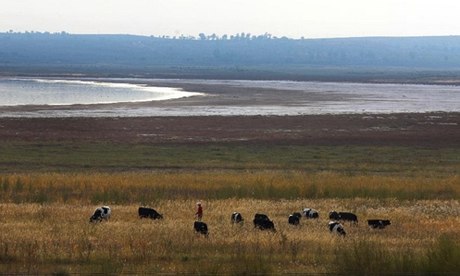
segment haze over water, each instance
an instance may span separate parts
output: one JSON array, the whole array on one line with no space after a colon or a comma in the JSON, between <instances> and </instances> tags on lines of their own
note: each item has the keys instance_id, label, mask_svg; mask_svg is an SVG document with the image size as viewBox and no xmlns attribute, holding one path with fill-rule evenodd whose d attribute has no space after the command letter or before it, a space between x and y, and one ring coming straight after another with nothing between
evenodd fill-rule
<instances>
[{"instance_id":1,"label":"haze over water","mask_svg":"<svg viewBox=\"0 0 460 276\"><path fill-rule=\"evenodd\" d=\"M378 84L360 83L338 83L279 81L246 81L192 80L120 79L109 79L104 82L82 81L77 80L3 79L0 83L0 117L129 117L152 116L206 116L215 115L224 116L259 115L357 114L378 113L460 112L460 87L447 85ZM182 85L208 86L215 90L206 94L179 90ZM100 103L127 103L122 105L104 104ZM121 81L136 82L136 84L121 83ZM166 84L172 87L154 87ZM196 96L191 101L186 99L190 96ZM137 104L133 102L146 102L143 104ZM145 86L143 82L154 86ZM225 87L234 87L227 91Z\"/></svg>"}]
</instances>

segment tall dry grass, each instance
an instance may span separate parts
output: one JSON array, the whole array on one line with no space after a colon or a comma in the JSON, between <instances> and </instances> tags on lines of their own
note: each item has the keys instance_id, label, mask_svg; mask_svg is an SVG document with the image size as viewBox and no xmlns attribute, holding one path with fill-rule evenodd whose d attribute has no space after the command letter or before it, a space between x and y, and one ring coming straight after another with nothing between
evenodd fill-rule
<instances>
[{"instance_id":1,"label":"tall dry grass","mask_svg":"<svg viewBox=\"0 0 460 276\"><path fill-rule=\"evenodd\" d=\"M326 198L394 198L402 200L411 199L458 199L460 194L459 175L411 177L380 175L346 175L338 173L327 172L311 173L299 171L200 171L196 172L184 171L166 172L162 171L154 172L79 173L34 173L0 174L0 202L26 203L50 203L54 202L67 203L80 202L85 204L103 202L118 204L153 202L157 200L197 198L216 199L241 198L269 199Z\"/></svg>"},{"instance_id":2,"label":"tall dry grass","mask_svg":"<svg viewBox=\"0 0 460 276\"><path fill-rule=\"evenodd\" d=\"M0 273L165 273L230 274L313 273L377 274L381 271L395 273L449 272L458 270L460 206L458 199L460 188L458 175L411 177L392 175L350 175L328 172L311 173L300 171L223 171L180 171L92 173L24 173L0 175ZM329 234L326 213L333 209L351 211L357 214L360 220L358 228L345 225L348 234L345 239ZM203 200L205 210L204 221L208 223L210 230L209 238L197 236L192 229L194 209L196 200ZM300 228L287 225L287 215L304 207L319 209L320 220L303 220ZM274 221L278 231L274 234L256 231L251 224L252 216L258 212L267 213ZM103 204L110 204L114 214L109 222L93 225L88 222L94 208ZM150 205L166 216L162 221L141 220L136 217L138 205ZM371 218L390 218L393 225L382 231L369 229L364 221ZM246 219L244 226L231 226L230 215L233 211L240 211Z\"/></svg>"},{"instance_id":3,"label":"tall dry grass","mask_svg":"<svg viewBox=\"0 0 460 276\"><path fill-rule=\"evenodd\" d=\"M362 274L393 273L453 272L458 271L460 210L460 203L456 200L412 200L408 201L392 199L314 199L290 200L229 199L203 200L204 207L204 221L208 223L210 234L208 238L196 235L193 230L195 199L158 200L146 203L165 215L165 219L160 221L142 220L137 217L137 204L111 205L113 214L109 222L91 224L87 221L97 205L78 202L71 204L54 203L50 204L24 204L6 203L0 204L0 272L5 273L168 273L227 274L332 273ZM327 212L332 209L353 211L358 215L360 222L358 226L345 225L347 237L343 238L330 234L327 225ZM304 207L312 207L320 210L320 220L302 220L300 228L287 224L287 215ZM262 232L253 228L251 220L255 212L264 212L274 220L277 233ZM384 230L370 230L365 223L368 218L390 218L393 224ZM241 226L230 225L230 214L234 211L242 212L246 222Z\"/></svg>"}]
</instances>

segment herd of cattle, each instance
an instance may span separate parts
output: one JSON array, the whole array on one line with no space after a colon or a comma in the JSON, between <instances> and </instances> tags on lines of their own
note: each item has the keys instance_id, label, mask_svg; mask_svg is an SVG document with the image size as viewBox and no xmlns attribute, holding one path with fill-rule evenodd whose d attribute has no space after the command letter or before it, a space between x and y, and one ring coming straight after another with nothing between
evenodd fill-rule
<instances>
[{"instance_id":1,"label":"herd of cattle","mask_svg":"<svg viewBox=\"0 0 460 276\"><path fill-rule=\"evenodd\" d=\"M348 221L351 224L357 225L358 219L355 214L348 212L339 212L333 211L329 213L329 219L331 220L328 224L330 232L345 236L346 234L344 227L340 222ZM318 211L310 208L306 208L301 212L296 212L288 216L288 223L295 226L299 225L302 217L309 219L318 219L319 215ZM253 223L255 228L262 230L270 230L275 232L275 226L272 220L271 221L267 215L258 213L254 215ZM101 206L103 207L98 207L90 218L90 222L99 222L110 219L111 214L111 210L109 206ZM155 209L146 207L139 207L138 212L139 218L163 219L163 215L157 212ZM378 219L370 219L366 221L370 227L376 229L382 229L391 224L390 220ZM194 221L194 230L198 233L205 235L208 235L208 227L206 223L199 221ZM242 214L238 212L233 212L231 215L231 224L240 224L244 222Z\"/></svg>"}]
</instances>

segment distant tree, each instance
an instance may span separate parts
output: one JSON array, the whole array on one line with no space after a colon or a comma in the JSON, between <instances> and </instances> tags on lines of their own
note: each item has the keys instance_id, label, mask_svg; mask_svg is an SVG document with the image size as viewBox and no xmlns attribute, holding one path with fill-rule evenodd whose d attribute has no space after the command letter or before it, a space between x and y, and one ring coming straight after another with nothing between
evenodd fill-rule
<instances>
[{"instance_id":1,"label":"distant tree","mask_svg":"<svg viewBox=\"0 0 460 276\"><path fill-rule=\"evenodd\" d=\"M203 33L198 36L177 35L178 40L161 35L145 37L120 35L79 35L65 34L69 37L60 37L63 33L21 33L10 30L8 35L0 34L0 66L4 60L18 64L38 64L42 65L65 64L72 66L76 64L107 64L114 67L121 66L143 68L147 65L154 66L199 66L212 64L218 66L239 66L243 69L247 66L298 65L393 66L424 66L428 68L457 68L460 63L460 37L418 38L375 38L315 40L307 38L295 39L280 36L279 38L268 33L252 35L248 33L226 34L220 36L213 34L209 36L213 43L204 43L209 38ZM203 41L203 43L192 43L194 39ZM21 55L16 55L17 49L21 49ZM56 47L55 41L59 41L59 47ZM201 44L210 44L205 47Z\"/></svg>"}]
</instances>

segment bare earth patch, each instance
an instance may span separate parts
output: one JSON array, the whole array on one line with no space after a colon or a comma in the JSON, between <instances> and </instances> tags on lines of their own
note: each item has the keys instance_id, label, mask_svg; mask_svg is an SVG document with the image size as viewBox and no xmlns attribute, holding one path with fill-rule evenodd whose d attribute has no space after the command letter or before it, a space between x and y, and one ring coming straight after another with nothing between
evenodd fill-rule
<instances>
[{"instance_id":1,"label":"bare earth patch","mask_svg":"<svg viewBox=\"0 0 460 276\"><path fill-rule=\"evenodd\" d=\"M371 115L367 114L339 115L272 116L224 116L168 117L101 118L0 118L0 141L48 142L56 141L104 142L127 143L229 143L265 143L310 145L402 145L440 147L460 145L460 113L410 113L406 114L385 114Z\"/></svg>"}]
</instances>

